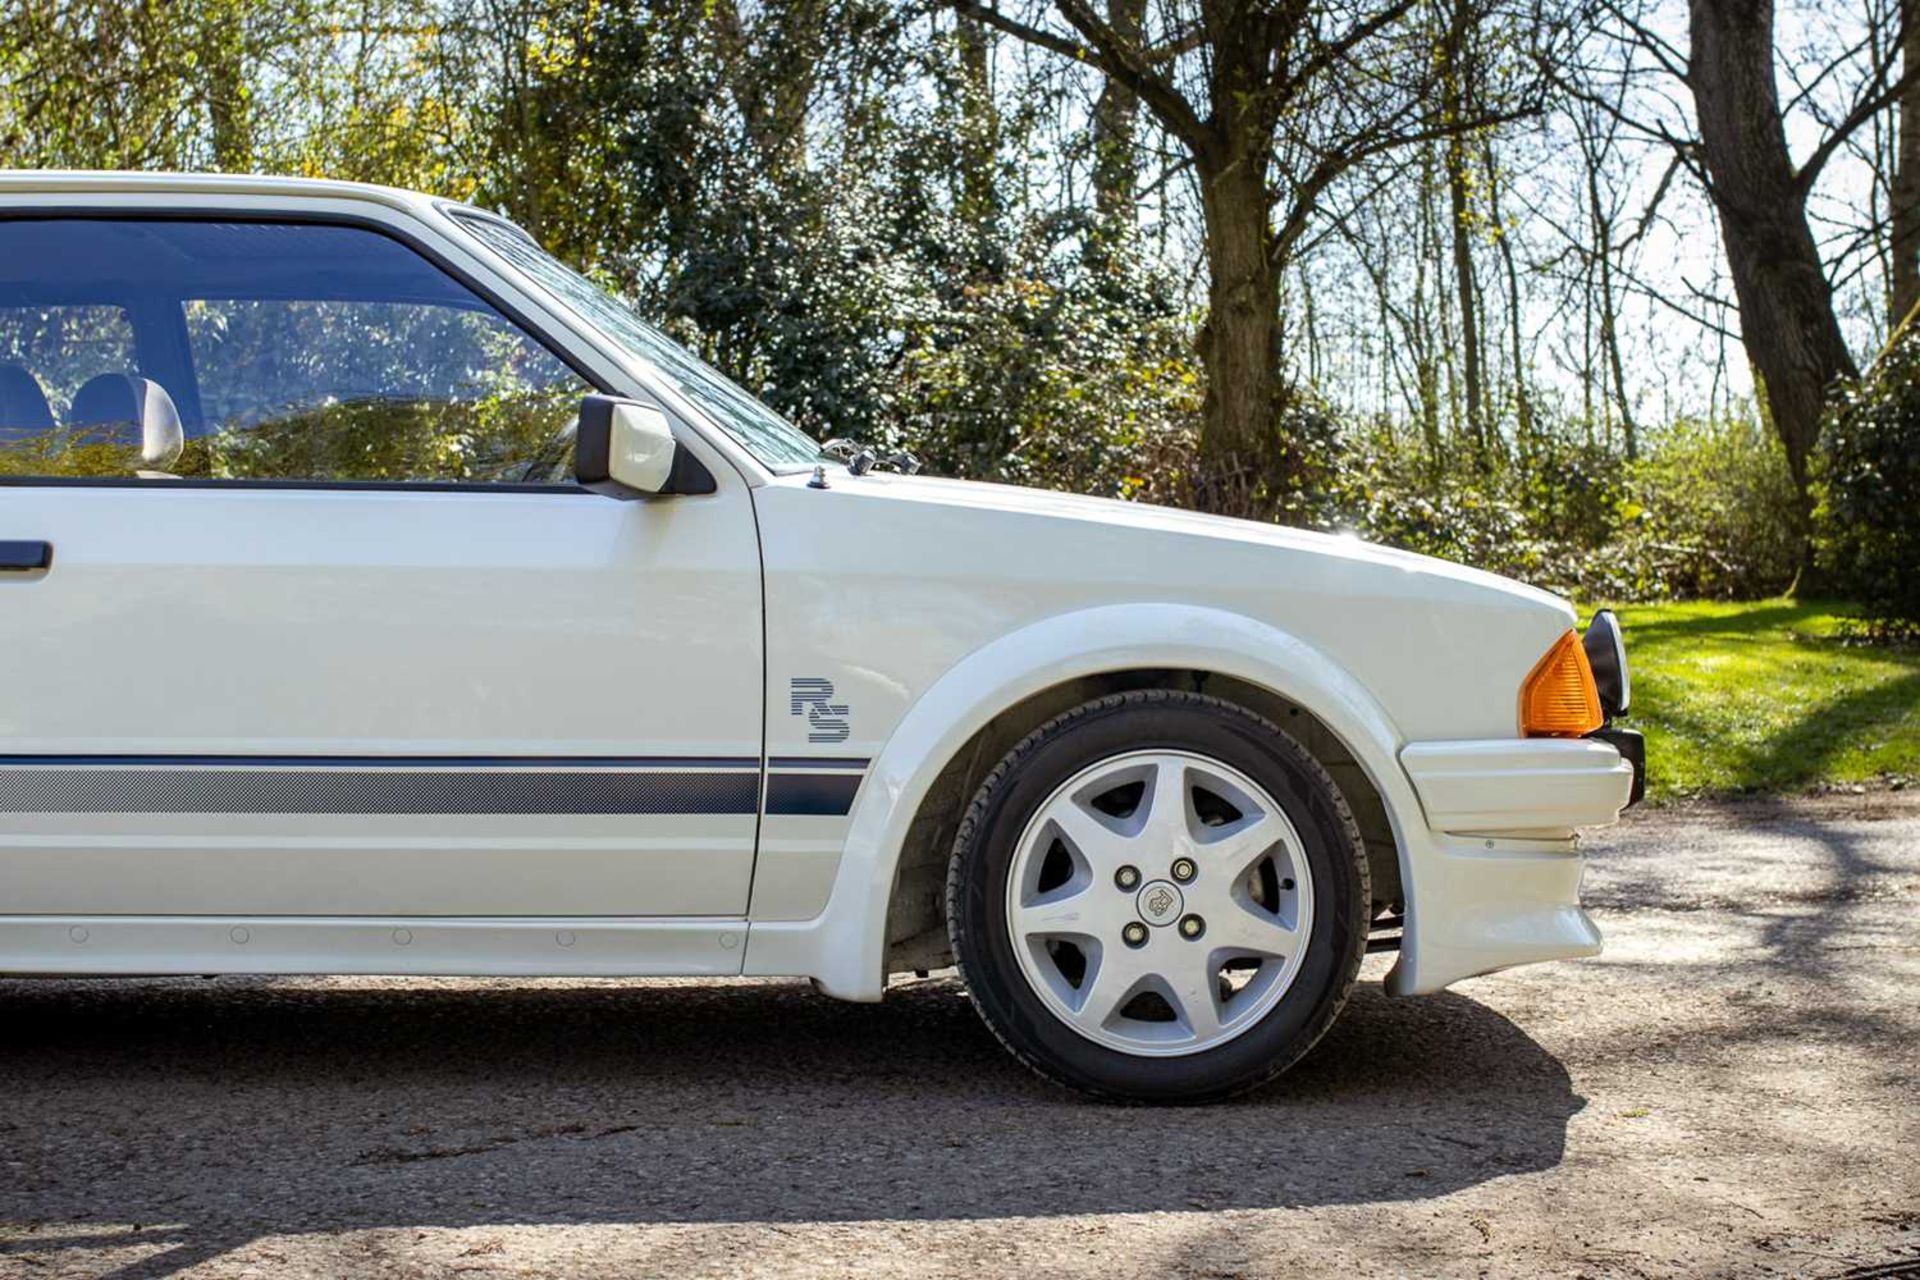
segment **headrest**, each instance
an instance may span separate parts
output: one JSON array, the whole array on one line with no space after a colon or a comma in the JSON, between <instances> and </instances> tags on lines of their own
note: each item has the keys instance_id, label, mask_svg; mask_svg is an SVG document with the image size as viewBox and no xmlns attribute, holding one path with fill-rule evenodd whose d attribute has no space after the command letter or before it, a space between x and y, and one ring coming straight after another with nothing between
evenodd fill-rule
<instances>
[{"instance_id":1,"label":"headrest","mask_svg":"<svg viewBox=\"0 0 1920 1280\"><path fill-rule=\"evenodd\" d=\"M49 403L37 380L28 370L16 364L0 364L0 439L22 439L50 431L55 424Z\"/></svg>"},{"instance_id":2,"label":"headrest","mask_svg":"<svg viewBox=\"0 0 1920 1280\"><path fill-rule=\"evenodd\" d=\"M84 383L75 395L68 425L72 428L106 428L88 435L101 442L120 442L140 449L140 466L146 469L163 470L177 459L183 447L183 433L177 410L169 394L156 382L132 374L101 374Z\"/></svg>"}]
</instances>

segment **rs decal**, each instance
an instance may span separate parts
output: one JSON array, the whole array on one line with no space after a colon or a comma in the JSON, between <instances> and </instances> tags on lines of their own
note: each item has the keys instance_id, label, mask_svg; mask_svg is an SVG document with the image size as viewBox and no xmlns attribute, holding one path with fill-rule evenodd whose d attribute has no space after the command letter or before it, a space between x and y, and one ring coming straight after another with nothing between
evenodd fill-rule
<instances>
[{"instance_id":1,"label":"rs decal","mask_svg":"<svg viewBox=\"0 0 1920 1280\"><path fill-rule=\"evenodd\" d=\"M851 730L848 705L833 703L834 687L830 680L816 677L793 677L790 683L790 715L805 716L808 724L808 742L819 744L841 743L847 740Z\"/></svg>"}]
</instances>

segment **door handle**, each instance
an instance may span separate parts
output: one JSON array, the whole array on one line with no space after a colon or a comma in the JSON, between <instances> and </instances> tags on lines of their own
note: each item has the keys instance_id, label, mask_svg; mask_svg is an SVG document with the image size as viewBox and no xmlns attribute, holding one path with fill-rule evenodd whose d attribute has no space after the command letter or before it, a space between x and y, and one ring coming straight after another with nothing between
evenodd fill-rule
<instances>
[{"instance_id":1,"label":"door handle","mask_svg":"<svg viewBox=\"0 0 1920 1280\"><path fill-rule=\"evenodd\" d=\"M53 549L51 543L43 540L0 540L0 572L30 573L47 570L51 565Z\"/></svg>"}]
</instances>

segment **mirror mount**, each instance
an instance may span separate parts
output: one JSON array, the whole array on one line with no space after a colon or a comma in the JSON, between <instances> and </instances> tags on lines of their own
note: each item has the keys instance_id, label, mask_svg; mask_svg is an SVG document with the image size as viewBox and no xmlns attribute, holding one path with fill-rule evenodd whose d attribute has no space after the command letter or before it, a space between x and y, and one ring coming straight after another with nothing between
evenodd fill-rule
<instances>
[{"instance_id":1,"label":"mirror mount","mask_svg":"<svg viewBox=\"0 0 1920 1280\"><path fill-rule=\"evenodd\" d=\"M579 415L575 452L575 475L582 487L623 501L658 496L711 494L717 489L713 476L692 453L679 445L662 410L638 401L594 394L583 399Z\"/></svg>"}]
</instances>

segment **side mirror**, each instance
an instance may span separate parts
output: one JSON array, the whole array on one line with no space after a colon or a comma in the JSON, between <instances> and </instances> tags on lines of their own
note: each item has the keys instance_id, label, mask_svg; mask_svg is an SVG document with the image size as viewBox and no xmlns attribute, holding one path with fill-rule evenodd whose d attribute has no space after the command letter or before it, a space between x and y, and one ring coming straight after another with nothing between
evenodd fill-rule
<instances>
[{"instance_id":1,"label":"side mirror","mask_svg":"<svg viewBox=\"0 0 1920 1280\"><path fill-rule=\"evenodd\" d=\"M606 496L623 499L682 494L703 494L715 492L715 482L705 467L675 440L665 414L658 408L629 400L597 395L584 398L579 415L575 454L575 476L582 486Z\"/></svg>"}]
</instances>

